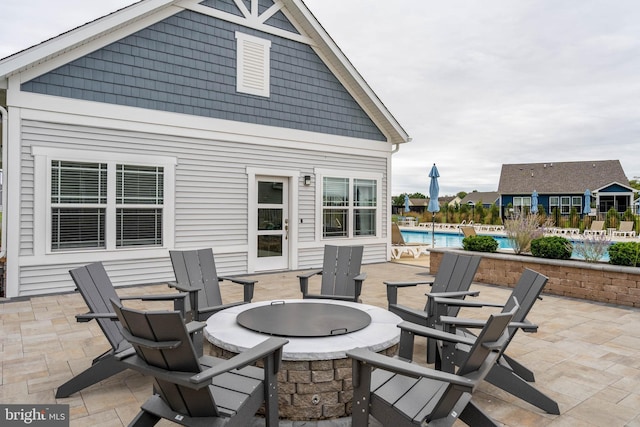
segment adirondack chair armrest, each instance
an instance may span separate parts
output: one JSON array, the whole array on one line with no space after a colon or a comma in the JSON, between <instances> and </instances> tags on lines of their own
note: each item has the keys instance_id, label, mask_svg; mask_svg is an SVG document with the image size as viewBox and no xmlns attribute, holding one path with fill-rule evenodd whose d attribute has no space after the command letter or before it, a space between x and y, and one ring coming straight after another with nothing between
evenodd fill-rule
<instances>
[{"instance_id":1,"label":"adirondack chair armrest","mask_svg":"<svg viewBox=\"0 0 640 427\"><path fill-rule=\"evenodd\" d=\"M322 275L322 270L314 270L304 273L303 273L297 276L299 278L300 282L300 289L303 295L307 295L308 291L308 282L309 278L315 275Z\"/></svg>"},{"instance_id":2,"label":"adirondack chair armrest","mask_svg":"<svg viewBox=\"0 0 640 427\"><path fill-rule=\"evenodd\" d=\"M461 335L426 327L405 321L397 325L402 330L401 334L406 334L408 333L428 338L432 338L453 343L459 343L471 345L473 344L475 340Z\"/></svg>"},{"instance_id":3,"label":"adirondack chair armrest","mask_svg":"<svg viewBox=\"0 0 640 427\"><path fill-rule=\"evenodd\" d=\"M114 358L121 361L122 360L127 358L137 353L133 347L130 347L126 349L115 354L114 353Z\"/></svg>"},{"instance_id":4,"label":"adirondack chair armrest","mask_svg":"<svg viewBox=\"0 0 640 427\"><path fill-rule=\"evenodd\" d=\"M427 378L441 381L453 384L468 389L464 391L471 391L474 385L474 381L468 378L432 369L398 359L382 355L371 351L365 348L356 348L351 350L347 351L346 355L359 363L367 364L377 368L415 378ZM354 387L358 387L360 379L357 374L358 370L354 370L353 381Z\"/></svg>"},{"instance_id":5,"label":"adirondack chair armrest","mask_svg":"<svg viewBox=\"0 0 640 427\"><path fill-rule=\"evenodd\" d=\"M176 289L182 292L186 292L190 293L192 292L196 292L200 290L200 288L182 284L179 283L174 281L167 282L168 286Z\"/></svg>"},{"instance_id":6,"label":"adirondack chair armrest","mask_svg":"<svg viewBox=\"0 0 640 427\"><path fill-rule=\"evenodd\" d=\"M75 315L77 322L88 322L95 319L106 319L117 320L117 315L114 313L87 313L83 314Z\"/></svg>"},{"instance_id":7,"label":"adirondack chair armrest","mask_svg":"<svg viewBox=\"0 0 640 427\"><path fill-rule=\"evenodd\" d=\"M203 330L206 326L206 322L196 321L192 321L185 324L187 331L190 335L196 332Z\"/></svg>"},{"instance_id":8,"label":"adirondack chair armrest","mask_svg":"<svg viewBox=\"0 0 640 427\"><path fill-rule=\"evenodd\" d=\"M426 293L425 295L429 298L459 298L468 296L475 297L479 295L479 291L454 291L450 292L444 292Z\"/></svg>"},{"instance_id":9,"label":"adirondack chair armrest","mask_svg":"<svg viewBox=\"0 0 640 427\"><path fill-rule=\"evenodd\" d=\"M522 322L511 322L508 327L514 327L519 328L523 330L523 332L530 333L538 332L537 331L539 326L526 320Z\"/></svg>"},{"instance_id":10,"label":"adirondack chair armrest","mask_svg":"<svg viewBox=\"0 0 640 427\"><path fill-rule=\"evenodd\" d=\"M211 307L202 308L198 309L200 314L211 313L215 313L219 311L239 305L243 304L245 302L232 302L234 303L229 303Z\"/></svg>"},{"instance_id":11,"label":"adirondack chair armrest","mask_svg":"<svg viewBox=\"0 0 640 427\"><path fill-rule=\"evenodd\" d=\"M225 277L219 277L220 280L227 280L233 282L231 283L239 284L244 286L244 302L249 303L251 302L254 294L254 286L257 280L250 280L237 278Z\"/></svg>"},{"instance_id":12,"label":"adirondack chair armrest","mask_svg":"<svg viewBox=\"0 0 640 427\"><path fill-rule=\"evenodd\" d=\"M282 347L289 342L287 339L272 337L259 344L227 360L221 362L212 367L190 377L190 382L194 384L207 384L211 378L232 370L241 368L275 353L278 360L277 366L280 365L279 361L281 358Z\"/></svg>"},{"instance_id":13,"label":"adirondack chair armrest","mask_svg":"<svg viewBox=\"0 0 640 427\"><path fill-rule=\"evenodd\" d=\"M355 277L354 276L355 297L356 301L358 299L360 295L362 290L363 282L366 279L367 275L366 273L360 273L360 274Z\"/></svg>"},{"instance_id":14,"label":"adirondack chair armrest","mask_svg":"<svg viewBox=\"0 0 640 427\"><path fill-rule=\"evenodd\" d=\"M305 294L306 299L307 298L314 299L325 299L336 300L352 302L357 302L357 296L332 295L312 294Z\"/></svg>"},{"instance_id":15,"label":"adirondack chair armrest","mask_svg":"<svg viewBox=\"0 0 640 427\"><path fill-rule=\"evenodd\" d=\"M397 305L397 300L398 288L411 287L425 284L432 285L434 281L419 281L415 282L383 282L387 287L387 297L389 305Z\"/></svg>"},{"instance_id":16,"label":"adirondack chair armrest","mask_svg":"<svg viewBox=\"0 0 640 427\"><path fill-rule=\"evenodd\" d=\"M432 299L433 303L441 305L455 306L464 307L496 307L501 308L505 305L496 303L475 301L464 300L456 298L445 298L437 297Z\"/></svg>"},{"instance_id":17,"label":"adirondack chair armrest","mask_svg":"<svg viewBox=\"0 0 640 427\"><path fill-rule=\"evenodd\" d=\"M147 295L123 296L119 296L120 300L133 300L154 301L169 301L179 299L183 299L190 295L186 292L179 292L171 294Z\"/></svg>"}]
</instances>

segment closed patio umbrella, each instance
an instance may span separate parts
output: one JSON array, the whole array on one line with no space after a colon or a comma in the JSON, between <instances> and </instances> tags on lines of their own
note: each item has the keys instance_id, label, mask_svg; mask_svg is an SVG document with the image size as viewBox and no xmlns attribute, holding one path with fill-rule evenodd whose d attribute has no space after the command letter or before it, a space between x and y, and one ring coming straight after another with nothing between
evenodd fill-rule
<instances>
[{"instance_id":1,"label":"closed patio umbrella","mask_svg":"<svg viewBox=\"0 0 640 427\"><path fill-rule=\"evenodd\" d=\"M440 211L438 200L439 194L439 190L438 177L440 176L437 168L434 162L429 175L430 179L429 194L430 199L429 201L427 210L432 213L432 247L436 246L435 245L435 238L434 234L435 228L435 213Z\"/></svg>"},{"instance_id":2,"label":"closed patio umbrella","mask_svg":"<svg viewBox=\"0 0 640 427\"><path fill-rule=\"evenodd\" d=\"M585 193L584 194L584 201L583 214L589 214L591 211L591 206L590 208L591 202L591 193L589 189L586 189Z\"/></svg>"},{"instance_id":3,"label":"closed patio umbrella","mask_svg":"<svg viewBox=\"0 0 640 427\"><path fill-rule=\"evenodd\" d=\"M404 201L404 212L409 212L410 210L410 203L408 195L405 194Z\"/></svg>"},{"instance_id":4,"label":"closed patio umbrella","mask_svg":"<svg viewBox=\"0 0 640 427\"><path fill-rule=\"evenodd\" d=\"M537 213L538 213L538 195L537 191L534 190L532 194L531 201L531 205L530 212L534 214Z\"/></svg>"}]
</instances>

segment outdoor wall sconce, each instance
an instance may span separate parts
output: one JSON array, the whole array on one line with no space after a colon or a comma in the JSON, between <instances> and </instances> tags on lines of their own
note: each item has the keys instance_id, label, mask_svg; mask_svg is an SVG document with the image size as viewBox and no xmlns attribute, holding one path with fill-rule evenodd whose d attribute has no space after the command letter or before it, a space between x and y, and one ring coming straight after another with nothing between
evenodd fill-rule
<instances>
[{"instance_id":1,"label":"outdoor wall sconce","mask_svg":"<svg viewBox=\"0 0 640 427\"><path fill-rule=\"evenodd\" d=\"M309 175L305 175L304 178L304 185L306 186L310 186L311 184L311 176Z\"/></svg>"}]
</instances>

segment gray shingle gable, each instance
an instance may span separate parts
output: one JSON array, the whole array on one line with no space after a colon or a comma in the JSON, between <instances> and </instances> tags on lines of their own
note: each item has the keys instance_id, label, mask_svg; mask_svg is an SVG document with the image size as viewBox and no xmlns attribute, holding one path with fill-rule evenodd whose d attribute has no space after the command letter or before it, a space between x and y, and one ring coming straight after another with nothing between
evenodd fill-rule
<instances>
[{"instance_id":1,"label":"gray shingle gable","mask_svg":"<svg viewBox=\"0 0 640 427\"><path fill-rule=\"evenodd\" d=\"M499 194L529 194L534 190L541 194L566 194L570 193L581 194L587 189L594 190L615 182L628 186L629 182L618 160L606 160L602 161L557 162L539 163L503 164L498 189Z\"/></svg>"},{"instance_id":2,"label":"gray shingle gable","mask_svg":"<svg viewBox=\"0 0 640 427\"><path fill-rule=\"evenodd\" d=\"M167 19L23 84L22 89L26 91L93 101L238 121L353 137L384 141L385 137L337 79L308 45L261 32L190 11L183 11ZM235 92L235 30L271 40L271 97L263 98Z\"/></svg>"}]
</instances>

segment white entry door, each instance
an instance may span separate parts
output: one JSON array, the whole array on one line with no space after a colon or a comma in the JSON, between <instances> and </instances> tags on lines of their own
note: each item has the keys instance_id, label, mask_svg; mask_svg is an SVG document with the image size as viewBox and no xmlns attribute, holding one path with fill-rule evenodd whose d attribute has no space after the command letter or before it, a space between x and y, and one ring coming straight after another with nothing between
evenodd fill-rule
<instances>
[{"instance_id":1,"label":"white entry door","mask_svg":"<svg viewBox=\"0 0 640 427\"><path fill-rule=\"evenodd\" d=\"M284 270L289 268L289 200L288 177L272 177L256 176L256 195L257 223L253 225L256 227L256 254L255 271Z\"/></svg>"}]
</instances>

